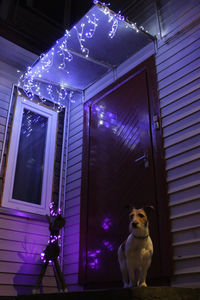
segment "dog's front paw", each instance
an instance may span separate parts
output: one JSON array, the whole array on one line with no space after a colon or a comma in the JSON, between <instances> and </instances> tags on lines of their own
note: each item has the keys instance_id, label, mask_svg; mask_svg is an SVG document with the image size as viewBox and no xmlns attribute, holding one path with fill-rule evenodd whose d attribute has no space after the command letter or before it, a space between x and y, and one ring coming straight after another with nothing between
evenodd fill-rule
<instances>
[{"instance_id":1,"label":"dog's front paw","mask_svg":"<svg viewBox=\"0 0 200 300\"><path fill-rule=\"evenodd\" d=\"M139 287L147 287L147 286L146 282L142 282L144 283L139 284Z\"/></svg>"}]
</instances>

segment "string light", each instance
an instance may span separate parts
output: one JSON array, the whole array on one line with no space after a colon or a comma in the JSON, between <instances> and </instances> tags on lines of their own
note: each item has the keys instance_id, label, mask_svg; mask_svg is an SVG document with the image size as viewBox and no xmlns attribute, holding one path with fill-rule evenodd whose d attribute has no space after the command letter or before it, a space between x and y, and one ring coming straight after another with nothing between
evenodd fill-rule
<instances>
[{"instance_id":1,"label":"string light","mask_svg":"<svg viewBox=\"0 0 200 300\"><path fill-rule=\"evenodd\" d=\"M51 69L55 64L56 57L61 57L61 62L57 65L58 70L62 70L68 74L67 65L73 60L73 56L68 46L71 36L70 32L66 30L64 36L61 41L57 41L54 47L48 52L40 55L39 60L40 64L36 67L28 67L25 73L20 75L18 82L18 86L22 88L31 101L33 99L35 94L39 96L41 103L45 103L45 93L50 100L54 102L54 107L59 113L66 105L66 100L74 102L73 93L61 84L58 86L54 86L51 84L43 84L43 91L39 82L42 77L44 77L44 74L49 73ZM86 16L85 21L81 23L79 27L74 26L71 31L75 29L80 49L80 50L87 59L89 55L89 49L85 46L86 40L93 38L99 25L99 20L94 13L89 15L89 12ZM114 12L107 7L111 4L106 4L96 0L92 2L101 9L102 13L108 16L108 21L111 25L111 30L107 33L111 40L115 37L120 22L125 22L125 17L121 15L121 10L117 13ZM142 31L147 33L143 26L138 27L136 23L133 23L126 19L126 28L132 28L137 32Z\"/></svg>"},{"instance_id":2,"label":"string light","mask_svg":"<svg viewBox=\"0 0 200 300\"><path fill-rule=\"evenodd\" d=\"M51 202L49 206L50 210L50 218L54 218L58 217L61 213L61 209L59 208L55 208L55 203L53 202ZM50 234L48 242L48 245L51 245L56 243L58 244L61 237L59 233L59 229L57 232L58 233L53 235L51 234ZM42 261L45 263L47 262L46 254L46 250L42 251L44 252L41 252L40 256ZM53 262L49 260L48 260L49 263Z\"/></svg>"},{"instance_id":3,"label":"string light","mask_svg":"<svg viewBox=\"0 0 200 300\"><path fill-rule=\"evenodd\" d=\"M49 96L50 96L50 98L54 103L53 91L53 87L50 83L47 87L47 91Z\"/></svg>"},{"instance_id":4,"label":"string light","mask_svg":"<svg viewBox=\"0 0 200 300\"><path fill-rule=\"evenodd\" d=\"M92 38L94 36L96 29L98 25L98 23L97 23L99 19L97 18L96 18L95 14L92 14L93 20L89 17L91 16L86 15L86 16L88 23L88 24L92 24L93 26L94 27L88 30L90 31L86 33L86 37L88 38Z\"/></svg>"},{"instance_id":5,"label":"string light","mask_svg":"<svg viewBox=\"0 0 200 300\"><path fill-rule=\"evenodd\" d=\"M63 103L66 98L68 94L67 88L64 86L65 85L61 83L60 85L60 89L58 91L58 89L56 90L58 95L58 100L57 104L58 104L57 112L62 111L63 105L61 103L62 101Z\"/></svg>"},{"instance_id":6,"label":"string light","mask_svg":"<svg viewBox=\"0 0 200 300\"><path fill-rule=\"evenodd\" d=\"M72 55L68 49L68 40L71 35L70 35L69 31L66 30L64 37L64 40L59 47L60 50L57 52L61 57L62 55L62 62L59 66L58 68L64 70L65 70L66 66L66 61L69 62L71 62L73 60L73 56ZM68 70L67 73L69 73Z\"/></svg>"},{"instance_id":7,"label":"string light","mask_svg":"<svg viewBox=\"0 0 200 300\"><path fill-rule=\"evenodd\" d=\"M50 210L50 215L53 217L57 217L60 213L61 215L61 209L60 208L56 208L55 210L55 203L53 202L51 202L49 206Z\"/></svg>"},{"instance_id":8,"label":"string light","mask_svg":"<svg viewBox=\"0 0 200 300\"><path fill-rule=\"evenodd\" d=\"M40 61L42 65L42 72L43 71L45 70L47 73L52 66L54 61L54 57L55 51L54 53L54 48L51 48L51 51L49 53L43 54L40 55ZM38 73L36 71L36 73L39 77L43 76L41 75L41 71L39 68L38 71L37 69Z\"/></svg>"},{"instance_id":9,"label":"string light","mask_svg":"<svg viewBox=\"0 0 200 300\"><path fill-rule=\"evenodd\" d=\"M81 23L81 30L79 31L75 25L74 28L76 30L78 39L80 45L81 51L85 56L87 58L89 55L89 49L85 47L84 47L83 43L85 42L85 38L84 40L83 36L85 25L85 23Z\"/></svg>"},{"instance_id":10,"label":"string light","mask_svg":"<svg viewBox=\"0 0 200 300\"><path fill-rule=\"evenodd\" d=\"M71 103L75 103L75 100L73 98L74 92L72 91L70 91L69 95L69 99Z\"/></svg>"},{"instance_id":11,"label":"string light","mask_svg":"<svg viewBox=\"0 0 200 300\"><path fill-rule=\"evenodd\" d=\"M111 39L114 38L115 35L118 27L118 20L116 19L114 19L111 31L109 32L109 36ZM112 20L113 20L113 18L109 18Z\"/></svg>"}]
</instances>

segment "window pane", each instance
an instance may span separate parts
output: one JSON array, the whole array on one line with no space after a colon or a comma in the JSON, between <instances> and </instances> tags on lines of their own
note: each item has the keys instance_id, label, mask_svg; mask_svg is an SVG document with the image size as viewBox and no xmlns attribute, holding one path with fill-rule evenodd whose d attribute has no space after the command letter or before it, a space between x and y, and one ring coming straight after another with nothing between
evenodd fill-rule
<instances>
[{"instance_id":1,"label":"window pane","mask_svg":"<svg viewBox=\"0 0 200 300\"><path fill-rule=\"evenodd\" d=\"M44 159L46 139L48 118L47 118L29 110L24 109L23 113L22 122L18 152L16 168L14 184L13 190L13 194L12 198L14 199L23 201L40 205L41 203L42 182L43 176Z\"/></svg>"}]
</instances>

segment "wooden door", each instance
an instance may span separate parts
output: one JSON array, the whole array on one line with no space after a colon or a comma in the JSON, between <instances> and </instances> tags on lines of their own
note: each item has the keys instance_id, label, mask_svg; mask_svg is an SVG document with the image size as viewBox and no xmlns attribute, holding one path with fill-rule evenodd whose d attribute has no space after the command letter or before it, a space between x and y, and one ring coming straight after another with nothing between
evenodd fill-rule
<instances>
[{"instance_id":1,"label":"wooden door","mask_svg":"<svg viewBox=\"0 0 200 300\"><path fill-rule=\"evenodd\" d=\"M149 85L148 62L127 75L90 101L85 107L85 131L83 164L82 203L81 214L82 218L81 229L81 254L80 277L85 286L90 288L97 287L118 286L121 281L121 276L117 259L117 250L120 244L128 235L128 223L129 205L133 205L139 208L148 205L152 205L156 208L150 220L150 230L155 250L152 265L148 277L150 282L154 282L162 277L162 254L160 234L159 205L158 193L155 158L158 149L154 149L154 131L159 130L158 123L152 124L152 120L159 117L151 114L153 110Z\"/></svg>"}]
</instances>

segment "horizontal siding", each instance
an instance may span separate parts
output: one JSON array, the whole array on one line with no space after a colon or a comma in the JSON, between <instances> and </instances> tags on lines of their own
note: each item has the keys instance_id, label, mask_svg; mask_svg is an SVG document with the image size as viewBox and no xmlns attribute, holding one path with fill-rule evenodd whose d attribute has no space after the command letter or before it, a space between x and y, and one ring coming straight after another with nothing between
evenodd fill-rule
<instances>
[{"instance_id":1,"label":"horizontal siding","mask_svg":"<svg viewBox=\"0 0 200 300\"><path fill-rule=\"evenodd\" d=\"M160 42L156 60L163 133L164 141L168 187L170 213L174 262L174 272L171 285L189 287L200 287L200 179L200 46L200 25L196 23L180 34L175 34L177 31L174 25L170 23L168 27L170 34L164 38L167 42ZM181 23L186 16L182 15L175 22L175 15L168 17L166 9L170 9L170 3L166 2L162 9L167 22ZM185 14L195 19L195 12L194 7L185 12Z\"/></svg>"},{"instance_id":2,"label":"horizontal siding","mask_svg":"<svg viewBox=\"0 0 200 300\"><path fill-rule=\"evenodd\" d=\"M7 40L0 36L0 43L1 45L0 50L0 54L1 60L13 67L17 70L24 70L30 65L37 59L37 55L34 54ZM5 50L6 48L6 52Z\"/></svg>"},{"instance_id":3,"label":"horizontal siding","mask_svg":"<svg viewBox=\"0 0 200 300\"><path fill-rule=\"evenodd\" d=\"M195 99L197 100L192 101L187 105L176 110L167 116L165 115L162 120L162 124L164 128L167 126L172 124L175 123L180 120L184 120L184 118L193 114L194 113L199 112L200 102L200 100Z\"/></svg>"},{"instance_id":4,"label":"horizontal siding","mask_svg":"<svg viewBox=\"0 0 200 300\"><path fill-rule=\"evenodd\" d=\"M39 255L46 246L49 236L48 225L46 221L41 221L20 217L13 215L8 215L0 212L0 295L16 295L26 293L31 293L35 285L42 266L42 263ZM52 266L48 266L47 270L42 283L42 288L47 291L57 292L55 277L54 276Z\"/></svg>"},{"instance_id":5,"label":"horizontal siding","mask_svg":"<svg viewBox=\"0 0 200 300\"><path fill-rule=\"evenodd\" d=\"M175 180L186 176L192 174L200 172L200 164L198 163L199 161L195 159L195 160L188 163L185 163L181 166L176 167L176 168L170 170L169 169L167 174L168 182L171 182Z\"/></svg>"},{"instance_id":6,"label":"horizontal siding","mask_svg":"<svg viewBox=\"0 0 200 300\"><path fill-rule=\"evenodd\" d=\"M22 294L31 294L34 287L41 269L42 265L40 254L45 247L48 241L49 235L48 225L46 221L42 219L41 221L37 218L22 217L15 215L14 210L11 215L9 210L0 209L0 295L8 296ZM22 69L30 64L35 60L35 56L27 51L7 41L0 37L0 122L0 154L2 153L3 145L5 136L9 105L11 100L12 86L17 83L18 77L17 68ZM48 266L41 288L45 292L57 292L56 283L53 272L52 266Z\"/></svg>"},{"instance_id":7,"label":"horizontal siding","mask_svg":"<svg viewBox=\"0 0 200 300\"><path fill-rule=\"evenodd\" d=\"M187 24L191 24L196 21L198 16L199 16L200 5L199 4L199 0L190 0L192 1L183 0L180 2L178 1L174 2L173 0L162 0L161 9L161 13L164 25L163 27L164 31L164 35L169 35L173 37L174 33L180 34L181 32Z\"/></svg>"},{"instance_id":8,"label":"horizontal siding","mask_svg":"<svg viewBox=\"0 0 200 300\"><path fill-rule=\"evenodd\" d=\"M69 127L68 146L67 168L66 191L66 195L65 212L66 220L65 235L63 243L64 257L64 274L67 285L70 290L80 290L78 283L79 254L79 246L80 224L80 205L81 183L82 161L83 128L83 104L81 100L77 100L76 103L72 103L70 109Z\"/></svg>"}]
</instances>

